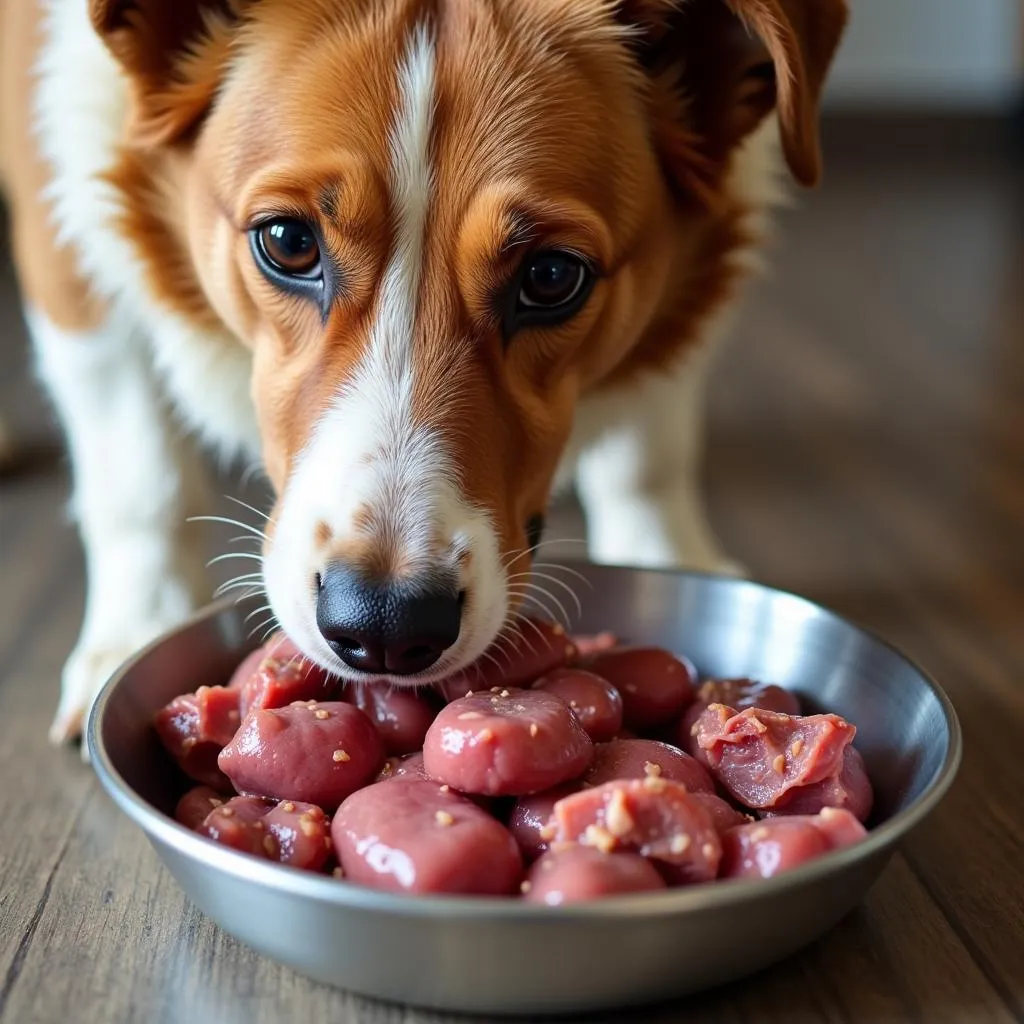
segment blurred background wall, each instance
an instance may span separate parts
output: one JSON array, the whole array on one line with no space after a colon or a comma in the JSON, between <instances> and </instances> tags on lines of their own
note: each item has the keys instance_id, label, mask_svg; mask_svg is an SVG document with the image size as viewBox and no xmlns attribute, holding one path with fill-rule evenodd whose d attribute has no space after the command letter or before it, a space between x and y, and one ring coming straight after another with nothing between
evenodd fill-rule
<instances>
[{"instance_id":1,"label":"blurred background wall","mask_svg":"<svg viewBox=\"0 0 1024 1024\"><path fill-rule=\"evenodd\" d=\"M828 93L829 111L860 110L950 111L989 114L1004 112L1019 104L1024 53L1024 4L1019 0L850 0L852 15L849 29L831 79Z\"/></svg>"}]
</instances>

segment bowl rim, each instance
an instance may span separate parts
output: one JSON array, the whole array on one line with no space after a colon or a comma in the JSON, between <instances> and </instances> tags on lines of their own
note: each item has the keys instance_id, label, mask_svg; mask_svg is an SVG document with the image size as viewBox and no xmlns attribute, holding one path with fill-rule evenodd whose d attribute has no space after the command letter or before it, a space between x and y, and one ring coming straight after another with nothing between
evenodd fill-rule
<instances>
[{"instance_id":1,"label":"bowl rim","mask_svg":"<svg viewBox=\"0 0 1024 1024\"><path fill-rule=\"evenodd\" d=\"M578 559L563 559L566 565L710 580L747 587L797 601L888 650L917 673L937 698L947 728L947 754L922 793L909 805L870 831L865 839L769 879L720 880L710 884L619 896L558 906L542 905L508 897L405 894L385 891L259 859L217 843L186 828L142 798L114 767L101 736L105 709L122 679L142 660L173 636L234 609L240 600L229 597L210 603L142 648L111 675L90 710L85 739L93 768L111 799L151 840L209 868L296 898L315 900L339 908L372 911L401 917L438 917L474 921L615 920L626 917L656 918L721 909L761 897L777 896L895 850L897 843L935 809L951 787L961 763L963 751L962 729L950 698L927 670L874 630L867 628L804 596L752 580L711 572L592 564Z\"/></svg>"}]
</instances>

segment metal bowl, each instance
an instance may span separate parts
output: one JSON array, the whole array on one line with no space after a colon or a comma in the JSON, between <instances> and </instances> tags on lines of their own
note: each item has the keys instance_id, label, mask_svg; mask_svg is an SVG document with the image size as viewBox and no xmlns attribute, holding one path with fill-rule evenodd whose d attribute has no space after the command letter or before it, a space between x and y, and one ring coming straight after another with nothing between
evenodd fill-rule
<instances>
[{"instance_id":1,"label":"metal bowl","mask_svg":"<svg viewBox=\"0 0 1024 1024\"><path fill-rule=\"evenodd\" d=\"M867 840L768 881L734 881L554 908L492 898L412 897L389 894L257 860L206 840L176 824L170 816L180 784L151 727L154 712L181 691L223 683L250 646L243 621L248 605L218 604L141 652L107 683L89 719L88 744L100 780L119 807L145 831L162 860L192 900L224 929L260 952L318 980L372 997L449 1011L530 1015L593 1011L660 1001L732 980L780 960L821 935L858 903L887 863L900 839L936 806L954 779L961 755L960 729L949 700L934 682L892 647L806 600L750 582L693 574L578 566L591 587L582 589L581 631L614 630L620 637L685 652L705 675L754 677L792 687L811 706L826 708L852 720L876 791L875 821Z\"/></svg>"}]
</instances>

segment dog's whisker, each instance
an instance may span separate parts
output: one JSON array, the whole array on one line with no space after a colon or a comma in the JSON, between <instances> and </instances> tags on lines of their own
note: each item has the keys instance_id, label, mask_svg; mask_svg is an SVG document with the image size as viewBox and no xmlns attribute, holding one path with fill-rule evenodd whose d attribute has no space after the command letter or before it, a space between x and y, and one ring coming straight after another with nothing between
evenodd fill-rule
<instances>
[{"instance_id":1,"label":"dog's whisker","mask_svg":"<svg viewBox=\"0 0 1024 1024\"><path fill-rule=\"evenodd\" d=\"M224 495L225 498L247 509L260 517L265 521L273 524L274 520L271 515L231 495Z\"/></svg>"},{"instance_id":2,"label":"dog's whisker","mask_svg":"<svg viewBox=\"0 0 1024 1024\"><path fill-rule=\"evenodd\" d=\"M556 622L566 626L564 609L554 596L536 585L531 585L526 589L514 593L525 601L530 601L542 610L544 614ZM563 618L561 621L558 616L547 603L548 599L562 614ZM524 621L530 621L528 617L524 616Z\"/></svg>"},{"instance_id":3,"label":"dog's whisker","mask_svg":"<svg viewBox=\"0 0 1024 1024\"><path fill-rule=\"evenodd\" d=\"M217 597L228 590L241 586L258 586L262 589L260 582L262 576L262 572L258 571L253 573L248 573L235 576L223 582L215 588L213 596Z\"/></svg>"},{"instance_id":4,"label":"dog's whisker","mask_svg":"<svg viewBox=\"0 0 1024 1024\"><path fill-rule=\"evenodd\" d=\"M563 588L570 596L575 604L576 608L577 616L582 616L582 605L576 593L568 584L554 576L535 571L534 576L546 580Z\"/></svg>"},{"instance_id":5,"label":"dog's whisker","mask_svg":"<svg viewBox=\"0 0 1024 1024\"><path fill-rule=\"evenodd\" d=\"M565 572L573 576L593 590L593 583L587 577L577 570L560 563L546 562L534 562L534 568L543 568Z\"/></svg>"},{"instance_id":6,"label":"dog's whisker","mask_svg":"<svg viewBox=\"0 0 1024 1024\"><path fill-rule=\"evenodd\" d=\"M244 617L243 622L247 622L257 614L271 610L271 606L269 603L261 606L251 611Z\"/></svg>"},{"instance_id":7,"label":"dog's whisker","mask_svg":"<svg viewBox=\"0 0 1024 1024\"><path fill-rule=\"evenodd\" d=\"M248 533L253 534L263 540L267 539L266 534L257 528L243 522L228 517L218 516L209 516L205 515L188 517L187 522L214 522L234 526L247 531Z\"/></svg>"},{"instance_id":8,"label":"dog's whisker","mask_svg":"<svg viewBox=\"0 0 1024 1024\"><path fill-rule=\"evenodd\" d=\"M518 610L512 613L512 622L516 624L516 631L524 640L532 653L536 654L537 651L519 625L520 623L530 626L534 631L542 644L546 642L546 638L543 633L536 624L527 616Z\"/></svg>"},{"instance_id":9,"label":"dog's whisker","mask_svg":"<svg viewBox=\"0 0 1024 1024\"><path fill-rule=\"evenodd\" d=\"M513 594L521 598L525 596L530 596L538 593L554 600L554 596L541 584L533 577L515 582L506 586L506 592L511 595Z\"/></svg>"},{"instance_id":10,"label":"dog's whisker","mask_svg":"<svg viewBox=\"0 0 1024 1024\"><path fill-rule=\"evenodd\" d=\"M276 623L275 617L272 615L253 626L248 634L250 638L260 630L270 625L271 629L264 633L259 642L263 645Z\"/></svg>"},{"instance_id":11,"label":"dog's whisker","mask_svg":"<svg viewBox=\"0 0 1024 1024\"><path fill-rule=\"evenodd\" d=\"M246 542L254 543L261 546L263 542L259 537L246 534L233 537L228 540L227 543L232 544Z\"/></svg>"},{"instance_id":12,"label":"dog's whisker","mask_svg":"<svg viewBox=\"0 0 1024 1024\"><path fill-rule=\"evenodd\" d=\"M243 581L236 584L217 589L213 594L214 599L218 599L224 596L232 590L239 590L242 592L236 595L235 604L259 596L266 596L265 592L262 588L250 583Z\"/></svg>"},{"instance_id":13,"label":"dog's whisker","mask_svg":"<svg viewBox=\"0 0 1024 1024\"><path fill-rule=\"evenodd\" d=\"M208 568L209 567L222 561L233 559L247 559L256 561L262 563L264 558L259 554L246 552L229 552L217 556L206 563Z\"/></svg>"}]
</instances>

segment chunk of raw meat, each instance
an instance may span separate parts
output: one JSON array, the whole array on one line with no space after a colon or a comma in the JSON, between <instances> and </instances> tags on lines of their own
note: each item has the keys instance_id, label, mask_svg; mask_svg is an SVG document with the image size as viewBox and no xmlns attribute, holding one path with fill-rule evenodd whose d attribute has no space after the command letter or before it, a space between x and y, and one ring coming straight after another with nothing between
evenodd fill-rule
<instances>
[{"instance_id":1,"label":"chunk of raw meat","mask_svg":"<svg viewBox=\"0 0 1024 1024\"><path fill-rule=\"evenodd\" d=\"M721 855L721 844L710 814L681 784L658 778L647 778L643 780L618 781L579 791L556 802L554 816L557 828L556 841L580 842L607 852L635 852L658 862L665 876L677 884L709 881L716 876Z\"/></svg>"},{"instance_id":2,"label":"chunk of raw meat","mask_svg":"<svg viewBox=\"0 0 1024 1024\"><path fill-rule=\"evenodd\" d=\"M154 726L161 743L186 775L197 782L223 792L231 790L231 784L218 767L218 757L224 744L202 731L200 701L195 694L185 694L175 698L157 713L154 720Z\"/></svg>"},{"instance_id":3,"label":"chunk of raw meat","mask_svg":"<svg viewBox=\"0 0 1024 1024\"><path fill-rule=\"evenodd\" d=\"M282 801L267 812L263 820L267 829L276 839L278 848L276 859L287 865L307 870L318 871L323 867L332 851L330 835L330 823L322 809L314 804L289 801Z\"/></svg>"},{"instance_id":4,"label":"chunk of raw meat","mask_svg":"<svg viewBox=\"0 0 1024 1024\"><path fill-rule=\"evenodd\" d=\"M866 835L864 828L848 811L829 808L815 816L778 817L755 823L748 823L729 830L722 838L723 851L720 878L769 878L797 867L826 853L857 841Z\"/></svg>"},{"instance_id":5,"label":"chunk of raw meat","mask_svg":"<svg viewBox=\"0 0 1024 1024\"><path fill-rule=\"evenodd\" d=\"M611 740L617 735L623 724L623 705L621 696L613 686L601 677L584 669L564 667L542 676L534 685L534 689L553 694L568 704L594 743Z\"/></svg>"},{"instance_id":6,"label":"chunk of raw meat","mask_svg":"<svg viewBox=\"0 0 1024 1024\"><path fill-rule=\"evenodd\" d=\"M387 758L374 781L380 782L392 778L410 776L427 779L422 750L402 757L394 756Z\"/></svg>"},{"instance_id":7,"label":"chunk of raw meat","mask_svg":"<svg viewBox=\"0 0 1024 1024\"><path fill-rule=\"evenodd\" d=\"M278 847L276 838L268 832L264 819L270 808L269 804L261 799L240 795L211 810L196 831L223 845L266 859L277 860Z\"/></svg>"},{"instance_id":8,"label":"chunk of raw meat","mask_svg":"<svg viewBox=\"0 0 1024 1024\"><path fill-rule=\"evenodd\" d=\"M873 791L861 754L852 745L845 748L841 770L837 776L830 777L814 784L791 790L776 803L769 813L776 815L814 815L826 807L846 809L862 822L867 820L873 805Z\"/></svg>"},{"instance_id":9,"label":"chunk of raw meat","mask_svg":"<svg viewBox=\"0 0 1024 1024\"><path fill-rule=\"evenodd\" d=\"M745 814L735 808L718 796L711 793L690 791L693 798L703 806L709 813L716 830L720 836L730 829L757 820L751 815Z\"/></svg>"},{"instance_id":10,"label":"chunk of raw meat","mask_svg":"<svg viewBox=\"0 0 1024 1024\"><path fill-rule=\"evenodd\" d=\"M446 701L456 700L470 693L485 692L496 686L500 688L528 687L543 675L567 663L576 657L576 648L561 626L530 618L520 623L515 633L504 636L483 656L466 669L436 684L434 688Z\"/></svg>"},{"instance_id":11,"label":"chunk of raw meat","mask_svg":"<svg viewBox=\"0 0 1024 1024\"><path fill-rule=\"evenodd\" d=\"M606 631L597 634L585 635L574 635L570 638L577 651L576 661L584 661L593 655L613 649L618 645L618 640L614 634Z\"/></svg>"},{"instance_id":12,"label":"chunk of raw meat","mask_svg":"<svg viewBox=\"0 0 1024 1024\"><path fill-rule=\"evenodd\" d=\"M205 786L198 786L185 793L177 804L174 817L178 822L191 830L197 830L202 824L211 811L225 803L226 798L209 787Z\"/></svg>"},{"instance_id":13,"label":"chunk of raw meat","mask_svg":"<svg viewBox=\"0 0 1024 1024\"><path fill-rule=\"evenodd\" d=\"M375 684L365 684L348 688L348 699L365 713L375 724L381 736L385 750L390 755L403 755L421 750L426 733L438 710L423 694L409 690L397 689Z\"/></svg>"},{"instance_id":14,"label":"chunk of raw meat","mask_svg":"<svg viewBox=\"0 0 1024 1024\"><path fill-rule=\"evenodd\" d=\"M680 716L693 699L696 671L692 663L660 648L630 647L618 647L596 654L587 660L586 667L612 684L622 697L625 726L636 731L644 731L667 724Z\"/></svg>"},{"instance_id":15,"label":"chunk of raw meat","mask_svg":"<svg viewBox=\"0 0 1024 1024\"><path fill-rule=\"evenodd\" d=\"M589 763L593 748L589 737L567 705L556 697L543 691L495 688L496 692L479 693L450 703L441 711L428 731L424 746L424 763L428 776L463 793L517 796L541 791L579 776Z\"/></svg>"},{"instance_id":16,"label":"chunk of raw meat","mask_svg":"<svg viewBox=\"0 0 1024 1024\"><path fill-rule=\"evenodd\" d=\"M233 672L227 685L229 689L240 690L255 674L260 664L267 655L267 646L262 646L255 649L248 654Z\"/></svg>"},{"instance_id":17,"label":"chunk of raw meat","mask_svg":"<svg viewBox=\"0 0 1024 1024\"><path fill-rule=\"evenodd\" d=\"M509 817L508 826L516 841L525 860L530 863L549 848L550 842L557 830L552 820L555 804L564 797L582 789L580 781L572 781L532 795L520 797L515 803Z\"/></svg>"},{"instance_id":18,"label":"chunk of raw meat","mask_svg":"<svg viewBox=\"0 0 1024 1024\"><path fill-rule=\"evenodd\" d=\"M383 761L382 744L375 726L359 709L343 702L308 702L277 709L259 709L251 712L230 744L221 753L218 765L240 792L278 799L313 803L327 810L333 810L351 793L369 782L376 774Z\"/></svg>"},{"instance_id":19,"label":"chunk of raw meat","mask_svg":"<svg viewBox=\"0 0 1024 1024\"><path fill-rule=\"evenodd\" d=\"M345 878L377 888L414 893L443 893L506 895L516 891L523 871L517 844L504 826L467 799L430 781L408 777L375 784L354 793L340 807L331 826L334 844Z\"/></svg>"},{"instance_id":20,"label":"chunk of raw meat","mask_svg":"<svg viewBox=\"0 0 1024 1024\"><path fill-rule=\"evenodd\" d=\"M275 646L268 645L268 653L258 664L256 670L241 685L240 710L243 718L256 709L283 708L296 701L326 700L337 694L338 684L330 680L325 670L302 657L290 641L282 640Z\"/></svg>"},{"instance_id":21,"label":"chunk of raw meat","mask_svg":"<svg viewBox=\"0 0 1024 1024\"><path fill-rule=\"evenodd\" d=\"M213 687L201 686L195 693L199 718L199 730L201 735L222 746L230 742L240 725L240 695L238 691L220 686Z\"/></svg>"},{"instance_id":22,"label":"chunk of raw meat","mask_svg":"<svg viewBox=\"0 0 1024 1024\"><path fill-rule=\"evenodd\" d=\"M629 853L605 853L593 847L572 843L559 845L544 854L533 866L523 887L524 898L528 901L552 906L595 899L620 894L660 890L666 887L665 882L650 862L641 856Z\"/></svg>"},{"instance_id":23,"label":"chunk of raw meat","mask_svg":"<svg viewBox=\"0 0 1024 1024\"><path fill-rule=\"evenodd\" d=\"M791 790L815 784L837 775L841 769L845 750L853 740L856 729L838 716L829 714L796 717L751 707L739 713L720 704L712 704L702 713L695 726L697 743L714 777L730 795L747 807L761 809L774 808Z\"/></svg>"},{"instance_id":24,"label":"chunk of raw meat","mask_svg":"<svg viewBox=\"0 0 1024 1024\"><path fill-rule=\"evenodd\" d=\"M641 779L652 776L680 783L693 792L714 793L714 784L706 769L694 758L675 747L655 740L637 739L615 739L610 742L596 745L593 758L583 778L586 785L598 785L618 779Z\"/></svg>"},{"instance_id":25,"label":"chunk of raw meat","mask_svg":"<svg viewBox=\"0 0 1024 1024\"><path fill-rule=\"evenodd\" d=\"M793 692L773 684L764 684L747 678L706 680L697 690L694 702L687 710L679 724L678 744L694 756L700 757L693 729L697 720L708 705L718 703L739 711L751 706L795 716L800 715L801 711L799 700Z\"/></svg>"}]
</instances>

